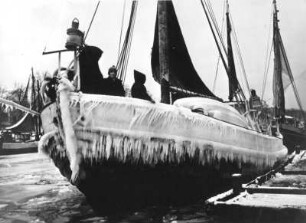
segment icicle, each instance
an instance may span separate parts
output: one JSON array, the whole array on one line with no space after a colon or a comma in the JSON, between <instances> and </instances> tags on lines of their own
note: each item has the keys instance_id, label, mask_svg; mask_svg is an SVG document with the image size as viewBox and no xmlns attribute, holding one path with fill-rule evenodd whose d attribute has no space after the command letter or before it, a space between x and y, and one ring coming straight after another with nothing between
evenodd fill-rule
<instances>
[{"instance_id":1,"label":"icicle","mask_svg":"<svg viewBox=\"0 0 306 223\"><path fill-rule=\"evenodd\" d=\"M69 108L73 115L74 130L76 135L78 152L79 151L83 159L89 159L92 164L95 161L107 160L113 158L122 163L136 163L141 162L148 165L155 165L161 163L170 163L177 164L185 161L186 157L195 161L200 165L212 165L222 159L228 160L230 162L237 162L239 166L244 163L253 163L259 166L268 166L275 162L277 158L277 152L280 157L285 150L280 152L277 147L273 147L269 137L263 137L259 140L256 132L250 131L241 127L235 126L229 124L206 116L193 113L189 109L159 104L153 105L149 103L139 101L133 104L134 99L113 97L100 95L72 94L71 101ZM262 146L266 146L272 150L267 152L262 151ZM256 141L255 146L249 143Z\"/></svg>"}]
</instances>

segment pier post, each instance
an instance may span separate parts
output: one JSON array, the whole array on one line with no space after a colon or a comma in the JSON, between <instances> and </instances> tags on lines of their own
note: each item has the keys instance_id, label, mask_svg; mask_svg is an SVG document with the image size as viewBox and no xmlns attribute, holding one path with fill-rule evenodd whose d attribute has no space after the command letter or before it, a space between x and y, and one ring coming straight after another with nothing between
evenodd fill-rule
<instances>
[{"instance_id":1,"label":"pier post","mask_svg":"<svg viewBox=\"0 0 306 223\"><path fill-rule=\"evenodd\" d=\"M238 173L234 173L236 174L232 174L232 183L233 193L236 194L240 194L238 193L242 192L242 178L241 180L242 175Z\"/></svg>"}]
</instances>

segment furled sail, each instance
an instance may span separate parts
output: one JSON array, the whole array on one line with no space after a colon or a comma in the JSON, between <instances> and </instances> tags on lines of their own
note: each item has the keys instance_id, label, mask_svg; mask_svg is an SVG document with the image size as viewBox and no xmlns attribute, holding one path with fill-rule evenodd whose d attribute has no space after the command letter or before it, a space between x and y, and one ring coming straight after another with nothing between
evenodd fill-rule
<instances>
[{"instance_id":1,"label":"furled sail","mask_svg":"<svg viewBox=\"0 0 306 223\"><path fill-rule=\"evenodd\" d=\"M232 30L229 16L229 12L227 11L226 15L227 23L227 35L228 61L228 72L227 72L229 80L229 101L232 101L234 96L235 96L236 92L239 88L239 84L237 78L234 60L234 58L231 40L231 32Z\"/></svg>"},{"instance_id":2,"label":"furled sail","mask_svg":"<svg viewBox=\"0 0 306 223\"><path fill-rule=\"evenodd\" d=\"M282 57L280 45L281 41L279 29L278 25L277 10L275 10L273 18L273 37L274 57L275 55L274 64L273 85L274 104L275 108L275 113L276 117L284 117L285 113L285 104L284 89L282 76L285 76L285 72L283 72L283 68L286 68L286 66L282 66Z\"/></svg>"},{"instance_id":3,"label":"furled sail","mask_svg":"<svg viewBox=\"0 0 306 223\"><path fill-rule=\"evenodd\" d=\"M215 96L202 81L196 71L193 65L184 40L176 15L172 1L163 1L166 6L167 25L168 29L167 33L168 37L168 48L166 53L168 53L169 73L169 86L185 90L212 97L216 97ZM162 81L160 69L159 70L160 64L159 53L160 50L159 45L160 45L159 38L159 28L162 24L158 24L158 19L156 19L154 41L153 45L151 63L152 67L152 71L154 79L159 83ZM157 12L158 17L159 12Z\"/></svg>"}]
</instances>

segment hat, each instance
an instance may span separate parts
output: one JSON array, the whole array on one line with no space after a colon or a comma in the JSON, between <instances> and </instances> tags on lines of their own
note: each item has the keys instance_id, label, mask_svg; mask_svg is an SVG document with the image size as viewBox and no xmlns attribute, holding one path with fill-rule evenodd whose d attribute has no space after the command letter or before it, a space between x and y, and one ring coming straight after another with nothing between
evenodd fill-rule
<instances>
[{"instance_id":1,"label":"hat","mask_svg":"<svg viewBox=\"0 0 306 223\"><path fill-rule=\"evenodd\" d=\"M146 78L145 74L140 72L136 70L134 70L134 78L135 82L136 82L144 84L146 80Z\"/></svg>"},{"instance_id":2,"label":"hat","mask_svg":"<svg viewBox=\"0 0 306 223\"><path fill-rule=\"evenodd\" d=\"M113 66L109 68L108 73L109 74L111 73L109 72L115 71L113 72L117 73L117 69L113 64Z\"/></svg>"}]
</instances>

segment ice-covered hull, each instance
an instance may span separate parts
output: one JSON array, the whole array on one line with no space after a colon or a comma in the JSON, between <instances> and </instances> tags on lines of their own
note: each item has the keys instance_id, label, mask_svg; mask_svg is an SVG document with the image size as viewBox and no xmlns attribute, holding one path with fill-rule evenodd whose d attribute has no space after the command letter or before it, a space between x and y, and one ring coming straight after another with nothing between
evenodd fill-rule
<instances>
[{"instance_id":1,"label":"ice-covered hull","mask_svg":"<svg viewBox=\"0 0 306 223\"><path fill-rule=\"evenodd\" d=\"M172 105L154 104L138 99L96 95L70 93L66 92L58 104L52 104L45 108L41 115L45 134L42 138L39 148L49 154L64 175L80 188L89 198L100 193L107 200L104 195L117 197L115 188L126 193L132 192L132 188L136 188L147 185L160 184L155 188L158 192L161 187L171 190L172 186L189 185L189 189L200 192L204 189L208 190L211 185L208 183L213 176L222 175L240 170L244 171L252 169L259 172L272 167L275 162L285 156L287 151L283 144L281 139L261 134L243 127L221 121L206 115L195 113L189 109Z\"/></svg>"}]
</instances>

